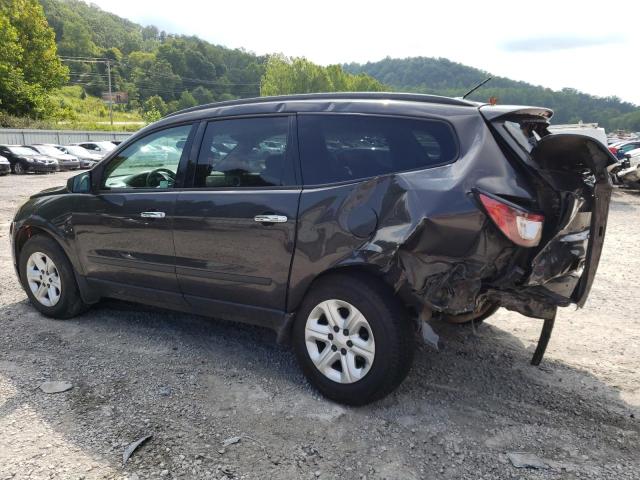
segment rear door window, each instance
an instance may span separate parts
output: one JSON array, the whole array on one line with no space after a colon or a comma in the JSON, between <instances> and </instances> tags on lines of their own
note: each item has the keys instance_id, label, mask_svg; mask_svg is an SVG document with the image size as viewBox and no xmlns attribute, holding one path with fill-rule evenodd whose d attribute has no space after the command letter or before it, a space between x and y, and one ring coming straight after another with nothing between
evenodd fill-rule
<instances>
[{"instance_id":1,"label":"rear door window","mask_svg":"<svg viewBox=\"0 0 640 480\"><path fill-rule=\"evenodd\" d=\"M358 115L305 115L298 116L298 127L303 180L306 185L323 184L355 180L399 172L433 167L452 162L457 157L457 144L451 127L444 122L433 120L424 120L390 117Z\"/></svg>"},{"instance_id":2,"label":"rear door window","mask_svg":"<svg viewBox=\"0 0 640 480\"><path fill-rule=\"evenodd\" d=\"M202 142L195 174L194 188L244 188L288 186L295 184L290 144L289 117L264 117L242 118L212 121L207 126Z\"/></svg>"}]
</instances>

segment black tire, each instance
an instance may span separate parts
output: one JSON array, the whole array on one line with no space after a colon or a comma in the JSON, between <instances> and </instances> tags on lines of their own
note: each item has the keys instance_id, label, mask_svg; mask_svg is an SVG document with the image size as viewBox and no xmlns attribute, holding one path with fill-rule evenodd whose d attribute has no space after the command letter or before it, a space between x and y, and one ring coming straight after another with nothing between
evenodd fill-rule
<instances>
[{"instance_id":1,"label":"black tire","mask_svg":"<svg viewBox=\"0 0 640 480\"><path fill-rule=\"evenodd\" d=\"M76 316L85 311L89 307L82 301L75 278L73 268L62 248L52 239L45 235L34 235L24 244L19 257L19 270L21 283L33 306L45 316L60 319L68 319ZM32 292L27 280L27 263L30 256L36 252L40 252L45 254L55 263L60 279L61 288L59 301L54 306L47 306L40 303Z\"/></svg>"},{"instance_id":2,"label":"black tire","mask_svg":"<svg viewBox=\"0 0 640 480\"><path fill-rule=\"evenodd\" d=\"M475 311L471 313L456 315L443 315L443 319L448 323L460 325L471 325L472 323L479 324L491 316L500 308L500 304L496 302L487 302Z\"/></svg>"},{"instance_id":3,"label":"black tire","mask_svg":"<svg viewBox=\"0 0 640 480\"><path fill-rule=\"evenodd\" d=\"M292 343L303 372L311 384L325 396L340 403L351 405L363 405L384 397L398 387L408 374L413 361L415 332L405 310L389 288L376 278L358 274L334 274L322 278L313 284L297 313L293 329ZM316 367L308 353L305 341L305 329L307 320L313 309L322 302L331 299L335 299L348 302L360 311L370 325L375 341L375 356L368 372L359 380L353 383L340 383L327 377Z\"/></svg>"},{"instance_id":4,"label":"black tire","mask_svg":"<svg viewBox=\"0 0 640 480\"><path fill-rule=\"evenodd\" d=\"M13 168L13 172L18 175L22 175L26 173L26 170L22 165L20 161L19 161L15 163Z\"/></svg>"}]
</instances>

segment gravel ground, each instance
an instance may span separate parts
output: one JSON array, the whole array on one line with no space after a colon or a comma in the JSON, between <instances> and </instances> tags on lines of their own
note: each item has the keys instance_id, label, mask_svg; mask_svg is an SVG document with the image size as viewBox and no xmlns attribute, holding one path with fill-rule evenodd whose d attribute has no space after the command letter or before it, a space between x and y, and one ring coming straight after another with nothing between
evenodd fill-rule
<instances>
[{"instance_id":1,"label":"gravel ground","mask_svg":"<svg viewBox=\"0 0 640 480\"><path fill-rule=\"evenodd\" d=\"M583 310L563 309L542 366L529 365L542 322L502 310L477 329L442 325L439 330L446 346L441 352L421 345L412 372L397 392L375 404L359 408L346 408L323 399L305 382L290 350L275 344L275 335L262 329L106 300L79 318L68 321L47 320L30 307L14 275L9 249L8 226L16 206L30 193L62 183L70 174L0 177L0 478L220 478L471 479L640 478L640 377L640 329L637 300L640 265L640 194L615 191L602 263L589 301ZM543 459L550 469L515 469L506 453L527 451ZM69 392L47 395L37 388L47 380L64 380L74 384ZM147 435L153 435L122 467L122 455L126 444ZM239 436L241 441L223 447L224 440Z\"/></svg>"}]
</instances>

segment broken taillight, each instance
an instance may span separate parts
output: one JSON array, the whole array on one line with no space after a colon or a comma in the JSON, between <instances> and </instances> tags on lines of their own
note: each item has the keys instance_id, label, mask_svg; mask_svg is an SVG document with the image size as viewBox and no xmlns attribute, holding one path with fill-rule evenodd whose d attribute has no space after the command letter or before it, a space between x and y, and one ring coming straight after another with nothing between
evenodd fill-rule
<instances>
[{"instance_id":1,"label":"broken taillight","mask_svg":"<svg viewBox=\"0 0 640 480\"><path fill-rule=\"evenodd\" d=\"M528 212L507 202L485 194L478 192L478 196L486 211L490 218L506 237L516 244L525 247L534 247L539 244L542 234L544 220L544 216L540 214Z\"/></svg>"}]
</instances>

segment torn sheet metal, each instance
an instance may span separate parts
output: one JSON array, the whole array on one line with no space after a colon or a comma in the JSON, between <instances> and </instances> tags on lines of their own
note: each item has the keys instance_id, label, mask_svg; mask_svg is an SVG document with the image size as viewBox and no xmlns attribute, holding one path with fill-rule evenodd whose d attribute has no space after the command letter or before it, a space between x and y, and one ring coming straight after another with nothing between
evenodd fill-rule
<instances>
[{"instance_id":1,"label":"torn sheet metal","mask_svg":"<svg viewBox=\"0 0 640 480\"><path fill-rule=\"evenodd\" d=\"M452 164L425 170L395 174L354 183L304 190L300 202L297 242L291 273L288 311L294 311L313 279L321 273L345 267L359 267L381 276L415 312L417 318L424 308L452 316L473 312L488 300L528 316L544 319L554 318L557 307L582 302L588 292L601 252L611 187L606 169L612 159L607 150L592 139L578 135L546 133L546 117L535 116L535 127L513 122L521 132L520 142L531 142L526 151L504 131L505 141L514 145L499 146L483 117L450 118L458 127L466 129L460 145L460 157ZM523 206L544 212L545 222L541 244L533 248L518 247L507 239L486 216L472 192L477 188L496 194ZM504 152L511 148L520 150L520 155L506 161Z\"/></svg>"}]
</instances>

